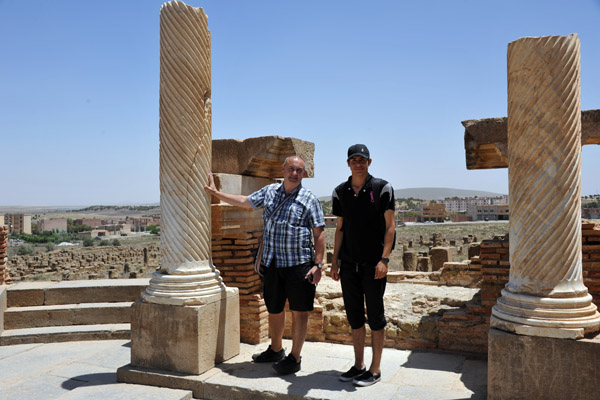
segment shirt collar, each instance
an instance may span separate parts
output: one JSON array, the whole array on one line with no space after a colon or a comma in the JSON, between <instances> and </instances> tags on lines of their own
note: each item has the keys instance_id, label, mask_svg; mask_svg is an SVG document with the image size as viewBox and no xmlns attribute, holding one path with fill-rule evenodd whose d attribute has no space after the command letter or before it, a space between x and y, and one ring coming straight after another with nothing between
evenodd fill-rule
<instances>
[{"instance_id":1,"label":"shirt collar","mask_svg":"<svg viewBox=\"0 0 600 400\"><path fill-rule=\"evenodd\" d=\"M366 190L370 190L372 187L372 180L373 178L371 174L368 174L364 184L362 188L361 187L361 191ZM346 186L347 190L351 190L352 188L352 176L349 176L348 181L347 179Z\"/></svg>"},{"instance_id":2,"label":"shirt collar","mask_svg":"<svg viewBox=\"0 0 600 400\"><path fill-rule=\"evenodd\" d=\"M283 181L277 189L277 192L285 197L286 195ZM302 185L300 184L288 194L293 195L299 192L302 187Z\"/></svg>"}]
</instances>

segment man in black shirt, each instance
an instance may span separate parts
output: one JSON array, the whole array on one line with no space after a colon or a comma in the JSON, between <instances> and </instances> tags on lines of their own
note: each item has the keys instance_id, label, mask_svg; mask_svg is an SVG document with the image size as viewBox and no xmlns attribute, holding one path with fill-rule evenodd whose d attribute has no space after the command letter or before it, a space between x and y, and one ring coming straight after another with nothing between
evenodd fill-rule
<instances>
[{"instance_id":1,"label":"man in black shirt","mask_svg":"<svg viewBox=\"0 0 600 400\"><path fill-rule=\"evenodd\" d=\"M372 177L367 171L372 161L367 146L360 144L349 147L347 162L352 174L348 180L335 188L332 196L333 214L337 216L334 251L332 260L331 275L334 280L341 280L344 303L348 320L351 327L355 358L355 365L339 377L343 381L350 381L359 386L368 386L379 381L381 377L380 367L386 323L383 298L385 291L389 259L395 241L395 200L392 186L387 181ZM364 350L366 333L364 309L365 301L371 334L373 354L370 367L367 371L364 362Z\"/></svg>"}]
</instances>

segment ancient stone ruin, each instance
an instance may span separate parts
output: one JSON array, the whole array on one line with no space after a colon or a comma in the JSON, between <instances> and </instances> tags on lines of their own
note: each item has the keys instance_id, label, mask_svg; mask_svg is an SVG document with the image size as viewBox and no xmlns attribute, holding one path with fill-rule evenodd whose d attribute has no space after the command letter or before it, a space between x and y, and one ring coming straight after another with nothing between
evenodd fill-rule
<instances>
[{"instance_id":1,"label":"ancient stone ruin","mask_svg":"<svg viewBox=\"0 0 600 400\"><path fill-rule=\"evenodd\" d=\"M160 16L161 33L160 42L161 55L160 114L161 270L153 274L148 287L142 294L143 300L133 304L131 326L131 366L192 374L200 374L213 367L215 363L231 358L239 353L239 310L238 289L225 286L211 259L211 211L209 195L203 189L210 172L212 148L211 115L211 44L207 17L202 9L188 6L181 2L171 1L162 6ZM122 372L119 379L135 382L137 375Z\"/></svg>"},{"instance_id":2,"label":"ancient stone ruin","mask_svg":"<svg viewBox=\"0 0 600 400\"><path fill-rule=\"evenodd\" d=\"M428 251L412 251L416 240L402 245L404 270L388 273L386 347L401 349L437 349L489 356L489 398L586 398L597 390L600 314L600 224L580 221L580 178L581 144L600 144L600 111L580 111L579 91L579 40L575 34L566 37L524 38L511 43L508 50L508 118L464 122L467 168L509 168L511 211L510 235L479 241L473 236L464 237L460 252L469 254L467 261L454 261L460 247L437 234L417 241ZM49 271L67 275L69 262L90 277L98 272L84 269L101 262L127 264L127 271L114 270L112 278L127 278L124 274L153 272L151 281L133 307L131 319L132 365L118 369L121 382L147 383L141 368L197 375L239 352L239 341L254 344L268 340L268 314L262 296L260 278L253 272L253 260L262 231L261 211L239 209L210 198L203 189L208 173L213 170L217 187L229 193L247 194L280 178L280 165L287 156L297 154L305 160L309 177L314 176L314 144L297 139L272 136L242 140L211 140L210 36L204 11L171 1L161 9L161 51L160 160L162 227L160 261L157 248L106 260L91 251L81 259L58 252L53 260L31 260ZM314 311L310 313L308 340L351 344L351 331L345 319L340 285L324 282L319 289ZM0 286L10 282L6 265L7 231L0 226ZM424 294L408 296L402 285L420 283ZM14 268L21 279L32 265ZM1 317L7 304L4 289L0 298Z\"/></svg>"},{"instance_id":3,"label":"ancient stone ruin","mask_svg":"<svg viewBox=\"0 0 600 400\"><path fill-rule=\"evenodd\" d=\"M586 369L585 383L571 386L574 376L558 380L561 371L575 371L578 360L591 352L586 341L573 341L600 330L600 316L583 279L581 222L581 145L587 143L590 136L582 137L582 115L580 107L580 44L577 35L519 39L508 46L508 112L507 147L495 145L504 139L496 137L484 151L474 153L473 139L465 134L468 168L508 167L511 217L510 232L510 253L511 267L508 281L492 311L489 345L489 398L527 398L533 396L545 398L584 397L597 389L591 383L600 379L597 370ZM533 357L548 368L530 368ZM551 352L543 352L542 348L553 348ZM532 341L528 336L538 337Z\"/></svg>"}]
</instances>

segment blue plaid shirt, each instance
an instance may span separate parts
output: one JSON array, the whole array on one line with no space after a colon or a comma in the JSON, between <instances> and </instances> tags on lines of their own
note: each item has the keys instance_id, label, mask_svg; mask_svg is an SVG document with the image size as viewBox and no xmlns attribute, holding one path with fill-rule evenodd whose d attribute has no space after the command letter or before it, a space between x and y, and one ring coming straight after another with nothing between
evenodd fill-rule
<instances>
[{"instance_id":1,"label":"blue plaid shirt","mask_svg":"<svg viewBox=\"0 0 600 400\"><path fill-rule=\"evenodd\" d=\"M289 267L314 261L314 249L312 241L312 228L319 227L325 225L323 213L320 203L314 194L300 185L292 193L292 197L271 217L274 210L285 197L284 185L279 183L266 186L247 197L253 209L263 208L264 236L263 235L264 247L261 263L269 267L274 259L277 267Z\"/></svg>"}]
</instances>

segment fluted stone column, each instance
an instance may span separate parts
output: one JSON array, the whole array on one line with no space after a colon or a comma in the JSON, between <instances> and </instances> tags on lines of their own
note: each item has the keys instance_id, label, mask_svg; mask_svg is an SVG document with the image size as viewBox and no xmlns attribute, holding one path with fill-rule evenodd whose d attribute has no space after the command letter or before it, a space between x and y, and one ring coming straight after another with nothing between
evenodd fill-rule
<instances>
[{"instance_id":1,"label":"fluted stone column","mask_svg":"<svg viewBox=\"0 0 600 400\"><path fill-rule=\"evenodd\" d=\"M508 155L510 206L510 260L511 264L509 281L492 310L491 327L526 335L565 338L581 338L584 334L600 330L600 317L582 280L581 214L581 182L580 44L577 35L523 38L509 44L508 51Z\"/></svg>"},{"instance_id":2,"label":"fluted stone column","mask_svg":"<svg viewBox=\"0 0 600 400\"><path fill-rule=\"evenodd\" d=\"M148 302L164 304L202 304L225 289L218 272L212 264L211 255L211 220L210 197L203 188L210 172L212 147L211 126L211 44L207 16L201 8L194 8L176 0L163 4L160 16L160 51L161 59L160 82L160 180L161 202L161 271L154 274L142 298Z\"/></svg>"}]
</instances>

